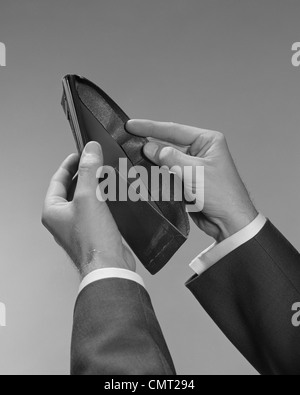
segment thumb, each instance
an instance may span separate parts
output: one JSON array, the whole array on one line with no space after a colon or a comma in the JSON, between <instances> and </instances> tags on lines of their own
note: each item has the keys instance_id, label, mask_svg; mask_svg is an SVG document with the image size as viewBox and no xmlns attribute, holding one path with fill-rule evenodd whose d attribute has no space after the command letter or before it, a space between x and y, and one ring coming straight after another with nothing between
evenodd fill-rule
<instances>
[{"instance_id":1,"label":"thumb","mask_svg":"<svg viewBox=\"0 0 300 395\"><path fill-rule=\"evenodd\" d=\"M193 212L199 212L203 210L204 204L204 164L201 158L190 156L175 148L158 144L152 142L145 145L144 150L146 156L155 163L160 166L166 166L170 171L178 176L180 180L184 182L185 195L186 201L193 203L188 206L188 211Z\"/></svg>"},{"instance_id":2,"label":"thumb","mask_svg":"<svg viewBox=\"0 0 300 395\"><path fill-rule=\"evenodd\" d=\"M192 166L192 167L196 165L195 158L185 154L179 150L175 148L151 142L146 144L144 148L144 152L148 159L149 159L156 164L162 167L165 166L177 173L176 168L180 171L181 175L185 166Z\"/></svg>"},{"instance_id":3,"label":"thumb","mask_svg":"<svg viewBox=\"0 0 300 395\"><path fill-rule=\"evenodd\" d=\"M100 167L103 166L103 156L102 149L99 143L95 142L89 142L86 146L82 154L79 166L77 187L75 195L96 196L96 191L99 184L97 177L97 172Z\"/></svg>"}]
</instances>

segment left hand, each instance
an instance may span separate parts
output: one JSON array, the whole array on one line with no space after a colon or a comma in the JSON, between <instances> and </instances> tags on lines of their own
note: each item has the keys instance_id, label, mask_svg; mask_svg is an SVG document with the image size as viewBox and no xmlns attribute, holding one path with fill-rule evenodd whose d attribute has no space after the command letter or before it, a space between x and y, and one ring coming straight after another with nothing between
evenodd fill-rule
<instances>
[{"instance_id":1,"label":"left hand","mask_svg":"<svg viewBox=\"0 0 300 395\"><path fill-rule=\"evenodd\" d=\"M78 169L79 155L73 154L66 159L52 179L45 202L42 219L43 224L52 234L59 245L63 247L75 264L83 278L94 270L106 268L119 268L136 271L136 263L132 254L122 241L122 237L106 203L98 201L96 193L99 182L96 176L97 171L103 164L103 156L101 146L97 143L91 142L86 147L80 159L78 181L73 201L67 201L68 190Z\"/></svg>"}]
</instances>

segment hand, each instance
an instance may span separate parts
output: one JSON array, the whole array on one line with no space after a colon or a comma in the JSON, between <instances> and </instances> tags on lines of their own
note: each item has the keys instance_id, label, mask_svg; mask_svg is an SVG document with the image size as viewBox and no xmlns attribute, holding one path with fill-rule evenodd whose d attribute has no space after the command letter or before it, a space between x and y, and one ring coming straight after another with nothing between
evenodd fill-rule
<instances>
[{"instance_id":1,"label":"hand","mask_svg":"<svg viewBox=\"0 0 300 395\"><path fill-rule=\"evenodd\" d=\"M248 192L240 177L228 148L224 135L220 133L172 123L164 123L142 120L130 120L126 126L128 132L136 135L160 140L159 142L154 140L145 145L144 153L151 161L160 166L166 166L170 169L176 166L182 169L178 174L182 178L182 171L185 166L203 166L205 174L204 202L198 205L201 212L191 214L191 216L200 229L220 242L241 230L255 219L259 215L251 200ZM183 180L186 189L197 188L197 185L191 185Z\"/></svg>"},{"instance_id":2,"label":"hand","mask_svg":"<svg viewBox=\"0 0 300 395\"><path fill-rule=\"evenodd\" d=\"M67 194L78 168L79 156L75 154L68 157L63 163L52 179L47 195L43 212L42 221L45 226L52 234L59 245L64 248L79 270L80 274L84 277L93 270L105 268L121 268L136 271L135 259L129 250L123 244L121 235L107 205L97 199L96 191L99 184L96 175L97 171L103 164L102 150L99 144L92 142L87 145L80 160L78 180L73 201L67 202Z\"/></svg>"}]
</instances>

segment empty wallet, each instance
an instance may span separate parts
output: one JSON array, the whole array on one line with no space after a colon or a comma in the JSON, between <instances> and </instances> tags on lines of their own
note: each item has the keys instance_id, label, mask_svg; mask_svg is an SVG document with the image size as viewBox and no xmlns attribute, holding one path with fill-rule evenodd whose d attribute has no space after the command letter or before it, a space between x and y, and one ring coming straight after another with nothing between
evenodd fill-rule
<instances>
[{"instance_id":1,"label":"empty wallet","mask_svg":"<svg viewBox=\"0 0 300 395\"><path fill-rule=\"evenodd\" d=\"M64 90L62 104L70 124L80 155L86 144L91 141L96 141L101 144L104 158L104 166L111 166L116 172L119 181L126 183L127 190L131 189L132 180L123 178L119 166L119 159L127 160L128 169L137 166L143 166L147 171L150 179L151 169L154 165L143 155L143 147L149 140L129 134L126 130L126 124L129 118L111 98L97 86L88 80L75 75L68 75L63 80L63 86ZM184 201L178 201L174 199L175 194L176 182L174 182L175 187L171 189L171 201L164 201L161 194L159 201L152 201L150 187L146 186L149 192L148 199L120 201L108 201L107 203L121 233L123 237L141 262L151 274L156 274L166 265L187 239L190 231L190 225Z\"/></svg>"}]
</instances>

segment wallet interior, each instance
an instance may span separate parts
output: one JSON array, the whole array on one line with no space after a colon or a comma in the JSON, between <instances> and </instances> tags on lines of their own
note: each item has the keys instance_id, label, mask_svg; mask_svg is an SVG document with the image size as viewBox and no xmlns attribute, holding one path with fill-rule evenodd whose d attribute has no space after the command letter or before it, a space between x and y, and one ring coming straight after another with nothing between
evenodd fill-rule
<instances>
[{"instance_id":1,"label":"wallet interior","mask_svg":"<svg viewBox=\"0 0 300 395\"><path fill-rule=\"evenodd\" d=\"M109 165L115 168L120 178L118 166L119 158L127 158L129 166L144 166L150 176L153 164L143 155L143 148L148 140L128 133L125 126L129 118L109 96L93 83L83 78L76 76L66 76L64 87L63 106L71 125L80 153L89 141L97 141L102 145L104 157L104 165ZM163 201L162 195L158 201L152 202L150 188L148 201L132 202L107 202L123 236L127 242L147 269L153 274L157 272L164 266L187 239L190 229L190 225L183 198L179 203L174 198L178 181L171 182L170 201ZM129 189L131 182L127 180Z\"/></svg>"}]
</instances>

